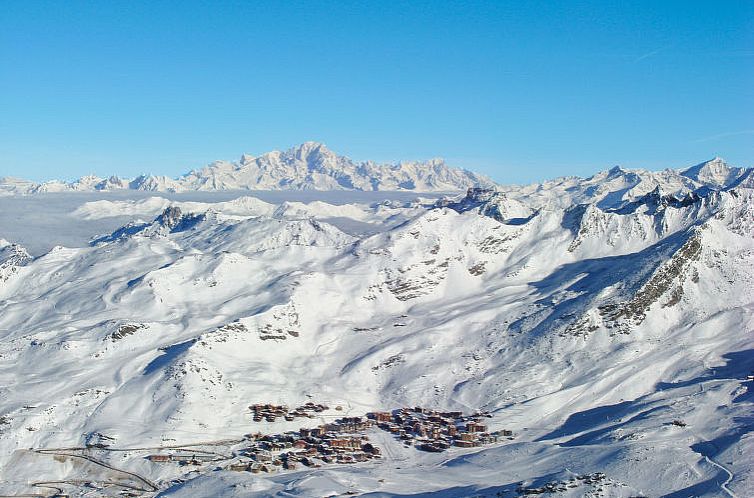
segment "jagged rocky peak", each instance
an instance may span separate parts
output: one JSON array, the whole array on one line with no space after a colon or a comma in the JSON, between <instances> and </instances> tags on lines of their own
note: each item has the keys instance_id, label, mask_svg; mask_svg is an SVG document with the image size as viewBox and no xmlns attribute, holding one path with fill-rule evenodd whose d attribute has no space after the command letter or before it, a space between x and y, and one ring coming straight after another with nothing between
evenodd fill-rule
<instances>
[{"instance_id":1,"label":"jagged rocky peak","mask_svg":"<svg viewBox=\"0 0 754 498\"><path fill-rule=\"evenodd\" d=\"M435 203L435 207L449 207L460 212L468 210L492 199L499 192L493 188L475 187L470 187L463 198L457 201L447 197L439 200Z\"/></svg>"},{"instance_id":2,"label":"jagged rocky peak","mask_svg":"<svg viewBox=\"0 0 754 498\"><path fill-rule=\"evenodd\" d=\"M285 163L300 162L311 166L320 163L328 161L335 161L338 157L335 153L328 149L326 145L320 142L308 141L283 151L276 150L258 156L254 156L250 154L243 154L237 164L239 168L255 164L259 165L265 163L276 163L280 162ZM212 164L224 163L220 161Z\"/></svg>"},{"instance_id":3,"label":"jagged rocky peak","mask_svg":"<svg viewBox=\"0 0 754 498\"><path fill-rule=\"evenodd\" d=\"M17 265L22 265L32 259L27 250L22 246L16 243L11 243L4 239L0 238L0 263L5 263Z\"/></svg>"},{"instance_id":4,"label":"jagged rocky peak","mask_svg":"<svg viewBox=\"0 0 754 498\"><path fill-rule=\"evenodd\" d=\"M445 199L437 202L437 207L448 207L460 213L472 210L477 210L479 214L490 217L502 223L516 224L528 221L536 214L535 210L515 199L510 198L506 193L494 188L472 187L467 190L466 196L459 201L455 202Z\"/></svg>"},{"instance_id":5,"label":"jagged rocky peak","mask_svg":"<svg viewBox=\"0 0 754 498\"><path fill-rule=\"evenodd\" d=\"M658 185L650 192L646 194L643 198L649 201L658 202L666 196L661 186Z\"/></svg>"},{"instance_id":6,"label":"jagged rocky peak","mask_svg":"<svg viewBox=\"0 0 754 498\"><path fill-rule=\"evenodd\" d=\"M707 188L696 191L687 192L684 194L666 194L659 185L657 187L633 202L627 202L616 208L606 209L606 211L621 214L627 214L632 213L642 206L646 206L650 212L658 212L663 210L668 207L679 208L686 207L699 202L715 191Z\"/></svg>"},{"instance_id":7,"label":"jagged rocky peak","mask_svg":"<svg viewBox=\"0 0 754 498\"><path fill-rule=\"evenodd\" d=\"M183 214L180 208L176 206L169 206L157 217L156 221L161 225L169 229L175 228L182 220Z\"/></svg>"},{"instance_id":8,"label":"jagged rocky peak","mask_svg":"<svg viewBox=\"0 0 754 498\"><path fill-rule=\"evenodd\" d=\"M639 198L638 200L633 203L628 203L631 204L646 205L652 208L662 208L668 205L668 199L675 199L674 195L666 195L662 188L658 185L653 190Z\"/></svg>"},{"instance_id":9,"label":"jagged rocky peak","mask_svg":"<svg viewBox=\"0 0 754 498\"><path fill-rule=\"evenodd\" d=\"M6 281L9 277L17 272L19 268L24 266L31 262L33 258L31 256L25 248L18 244L9 242L4 239L0 238L0 283Z\"/></svg>"},{"instance_id":10,"label":"jagged rocky peak","mask_svg":"<svg viewBox=\"0 0 754 498\"><path fill-rule=\"evenodd\" d=\"M615 166L609 169L607 173L608 178L609 177L615 177L623 175L629 173L628 171L623 169L620 165L615 165Z\"/></svg>"},{"instance_id":11,"label":"jagged rocky peak","mask_svg":"<svg viewBox=\"0 0 754 498\"><path fill-rule=\"evenodd\" d=\"M714 191L708 190L710 191L695 191L686 193L684 196L680 197L676 195L672 195L663 196L662 199L665 206L672 206L677 208L684 207L697 203Z\"/></svg>"},{"instance_id":12,"label":"jagged rocky peak","mask_svg":"<svg viewBox=\"0 0 754 498\"><path fill-rule=\"evenodd\" d=\"M493 188L477 187L472 187L467 190L466 198L470 201L480 203L487 202L498 196L502 195L502 193Z\"/></svg>"}]
</instances>

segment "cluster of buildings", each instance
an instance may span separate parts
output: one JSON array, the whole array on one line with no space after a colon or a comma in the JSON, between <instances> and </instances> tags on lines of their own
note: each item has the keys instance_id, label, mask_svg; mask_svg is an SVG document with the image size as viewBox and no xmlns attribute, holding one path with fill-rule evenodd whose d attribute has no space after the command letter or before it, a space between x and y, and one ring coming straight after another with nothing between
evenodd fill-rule
<instances>
[{"instance_id":1,"label":"cluster of buildings","mask_svg":"<svg viewBox=\"0 0 754 498\"><path fill-rule=\"evenodd\" d=\"M314 428L304 428L300 429L300 433L305 436L312 436L317 437L328 434L351 433L360 433L372 428L376 423L368 418L356 416L357 417L344 417L333 422L324 424Z\"/></svg>"},{"instance_id":2,"label":"cluster of buildings","mask_svg":"<svg viewBox=\"0 0 754 498\"><path fill-rule=\"evenodd\" d=\"M298 431L268 435L251 435L247 436L253 441L251 445L238 451L238 458L226 468L230 470L258 472L273 472L280 469L293 470L299 466L318 467L324 464L349 464L367 461L381 456L381 450L371 443L364 431L374 426L374 421L360 417L346 417L330 423L311 428L303 428Z\"/></svg>"},{"instance_id":3,"label":"cluster of buildings","mask_svg":"<svg viewBox=\"0 0 754 498\"><path fill-rule=\"evenodd\" d=\"M275 422L277 418L283 418L287 421L292 421L298 418L313 418L316 413L321 413L328 409L326 405L309 402L290 411L288 407L284 405L262 404L254 404L249 407L253 413L253 421L258 422L264 420L268 422Z\"/></svg>"},{"instance_id":4,"label":"cluster of buildings","mask_svg":"<svg viewBox=\"0 0 754 498\"><path fill-rule=\"evenodd\" d=\"M275 472L282 469L293 470L299 467L318 467L324 464L349 464L368 461L382 456L380 448L371 443L366 432L376 427L389 432L409 446L425 451L442 452L453 446L464 448L480 446L494 443L505 437L512 439L512 432L507 430L490 432L483 420L492 416L485 412L466 415L459 411L438 411L417 407L399 409L388 412L371 412L365 416L343 417L332 422L309 428L305 428L280 434L246 434L245 447L235 450L233 458L224 466L229 470L262 473ZM256 421L265 420L273 422L280 417L290 420L300 417L314 418L314 414L327 410L327 405L308 403L290 412L286 406L263 404L251 406ZM176 462L182 464L200 464L217 460L218 454L196 452L199 454L187 454L179 453L152 455L146 458L155 462Z\"/></svg>"},{"instance_id":5,"label":"cluster of buildings","mask_svg":"<svg viewBox=\"0 0 754 498\"><path fill-rule=\"evenodd\" d=\"M416 407L414 408L404 408L390 412L374 412L367 414L368 419L375 421L378 427L393 434L407 445L413 445L421 450L433 452L442 452L453 446L465 448L481 446L495 443L504 437L512 438L512 432L508 430L489 432L487 427L481 420L490 417L489 413L476 413L472 415L465 415L459 411L438 411Z\"/></svg>"}]
</instances>

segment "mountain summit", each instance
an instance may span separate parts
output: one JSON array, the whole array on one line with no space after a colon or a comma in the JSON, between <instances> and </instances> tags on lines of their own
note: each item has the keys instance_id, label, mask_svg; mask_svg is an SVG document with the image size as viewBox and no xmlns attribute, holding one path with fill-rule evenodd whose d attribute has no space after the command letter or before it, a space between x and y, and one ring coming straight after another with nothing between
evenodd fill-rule
<instances>
[{"instance_id":1,"label":"mountain summit","mask_svg":"<svg viewBox=\"0 0 754 498\"><path fill-rule=\"evenodd\" d=\"M722 158L716 157L715 158L691 167L682 172L683 175L705 185L711 186L715 186L729 183L740 177L744 172L743 168L737 168L729 166Z\"/></svg>"}]
</instances>

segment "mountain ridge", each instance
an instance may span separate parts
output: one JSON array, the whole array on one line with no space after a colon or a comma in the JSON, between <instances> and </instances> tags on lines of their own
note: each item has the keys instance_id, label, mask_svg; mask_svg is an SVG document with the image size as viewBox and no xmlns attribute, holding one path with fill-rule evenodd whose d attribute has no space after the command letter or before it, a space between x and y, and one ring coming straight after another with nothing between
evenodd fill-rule
<instances>
[{"instance_id":1,"label":"mountain ridge","mask_svg":"<svg viewBox=\"0 0 754 498\"><path fill-rule=\"evenodd\" d=\"M100 191L128 189L132 190L176 192L188 191L245 190L347 190L369 191L400 190L423 192L456 191L473 186L491 186L495 183L485 176L463 169L451 167L441 159L432 159L425 161L402 161L391 164L382 164L371 161L356 162L345 156L337 155L323 144L316 142L306 142L284 151L275 150L258 156L243 154L237 162L219 160L175 178L158 175L142 175L129 179L113 176L106 178L88 175L71 182L55 180L39 183L10 178L3 182L0 178L0 191L23 193L74 191Z\"/></svg>"},{"instance_id":2,"label":"mountain ridge","mask_svg":"<svg viewBox=\"0 0 754 498\"><path fill-rule=\"evenodd\" d=\"M396 163L356 162L345 156L338 155L321 143L310 141L283 151L276 150L257 156L243 153L238 161L219 160L175 178L159 175L140 175L133 178L85 176L70 182L55 180L36 182L10 177L0 178L0 194L28 194L48 192L103 191L133 190L156 192L171 192L255 190L321 190L446 192L461 191L474 187L521 188L498 184L486 176L464 169L451 167L441 158L422 161L400 161ZM716 188L733 183L752 168L731 167L722 158L717 157L684 169L667 169L659 171L613 167L586 178L574 177L563 177L532 185L587 183L624 182L631 189L643 184L652 188L640 188L642 196L658 186L669 193L684 194L705 187Z\"/></svg>"}]
</instances>

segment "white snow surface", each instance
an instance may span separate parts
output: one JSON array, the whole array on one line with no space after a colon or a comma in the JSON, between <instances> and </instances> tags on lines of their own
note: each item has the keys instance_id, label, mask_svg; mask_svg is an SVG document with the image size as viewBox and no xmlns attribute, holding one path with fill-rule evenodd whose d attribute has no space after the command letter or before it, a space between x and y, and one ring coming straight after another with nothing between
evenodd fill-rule
<instances>
[{"instance_id":1,"label":"white snow surface","mask_svg":"<svg viewBox=\"0 0 754 498\"><path fill-rule=\"evenodd\" d=\"M680 172L630 172L614 169L587 179L565 178L535 186L468 189L468 193L441 199L382 193L294 195L210 193L195 197L137 192L53 193L2 196L0 222L0 495L122 496L126 490L140 496L191 497L220 496L334 496L511 497L547 483L574 483L552 494L559 497L700 496L754 497L754 338L754 192L750 170L728 168L717 160ZM302 422L253 423L247 406L257 402L298 406L311 399L344 409L323 413L323 419L408 406L491 412L490 428L512 430L515 438L490 446L425 454L375 429L369 436L383 449L383 458L362 464L326 466L266 475L230 471L217 464L182 467L149 462L144 455L172 446L194 446L231 457L236 442L249 432L281 432L301 427ZM607 477L598 483L575 478L600 472Z\"/></svg>"}]
</instances>

